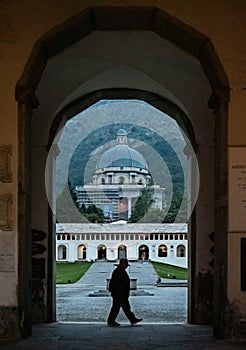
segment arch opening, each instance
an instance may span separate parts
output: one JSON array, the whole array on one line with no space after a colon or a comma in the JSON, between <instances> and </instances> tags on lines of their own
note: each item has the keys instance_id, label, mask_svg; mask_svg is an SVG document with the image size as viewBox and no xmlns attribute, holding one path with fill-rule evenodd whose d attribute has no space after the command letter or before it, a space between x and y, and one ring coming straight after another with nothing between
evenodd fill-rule
<instances>
[{"instance_id":1,"label":"arch opening","mask_svg":"<svg viewBox=\"0 0 246 350\"><path fill-rule=\"evenodd\" d=\"M154 9L147 9L135 8L134 13L138 14L144 10L145 16L145 21L141 25L141 30L156 30L154 24L150 25L149 19L152 18L151 24L158 18L160 21L157 33L161 36L186 50L191 54L198 57L198 51L200 56L199 60L210 82L212 89L212 97L209 101L210 107L217 108L220 103L228 103L228 88L227 80L220 64L208 39L200 35L197 41L193 40L197 33L189 28L178 22L173 23L171 18L161 11ZM16 97L20 105L20 113L23 118L20 124L20 131L26 135L29 127L28 120L30 116L23 106L27 104L30 109L37 107L37 100L35 96L36 89L42 74L47 62L41 61L41 67L35 71L40 75L33 76L33 72L25 72L19 82L16 89ZM67 103L68 109L63 109L62 116L61 115L54 121L49 139L47 130L50 130L50 120L41 133L45 140L46 145L51 143L64 118L65 113L69 110L72 116L75 114L73 108L83 109L87 106L92 104L93 99L97 100L103 96L108 96L109 90L111 96L124 97L128 89L111 87L111 90L103 89L83 94L83 99L74 99L71 103ZM214 191L217 193L227 194L225 171L227 166L226 159L226 142L222 137L226 129L227 117L226 112L216 109L218 122L214 126L219 137L214 149L216 159L220 159L220 154L225 154L218 164L213 163L213 167L217 175L222 174L223 180ZM207 296L203 299L199 299L199 297L195 300L190 297L190 314L189 318L190 322L211 322L211 307L207 318L203 310L205 303L212 305L211 297ZM128 10L123 8L119 9L112 8L108 9L111 14L116 10L116 18L121 20L115 21L111 24L101 23L97 22L98 16L94 16L94 21L100 30L105 24L106 28L112 31L117 30L121 30L118 24L123 25L124 29L132 30L131 25L122 22L122 18L126 18L130 19L129 23L134 23L139 16L134 16L134 21ZM201 155L204 149L201 150L202 140L195 138L194 134L199 135L198 131L201 126L201 121L192 120L192 123L189 118L186 124L183 120L184 114L182 113L174 117L185 125L191 141L193 145L197 145ZM226 240L225 236L226 230L224 217L225 218L228 209L225 207L222 214L208 227L208 232L210 232L212 225L215 232L221 232L217 237L222 237L225 243L224 250L226 245ZM52 242L53 238L49 236L48 243L48 252L47 263L49 274L46 278L51 282L47 285L53 286L50 290L47 294L52 301L54 284L52 281L52 273L50 273L54 254L54 248ZM49 54L46 59L51 58L54 53L51 49L51 43L57 36L58 32L55 31L42 39L38 46L35 48L36 52L42 52L44 45L48 48ZM195 277L199 271L194 259L189 263L192 267L192 272L191 281L194 281L191 291L191 295L205 295L197 289L198 282ZM54 232L54 224L51 219L51 212L48 218L45 214L46 221L42 223L35 217L32 219L33 225L46 231L50 230ZM26 220L20 217L19 225L23 242L27 237L31 229L29 224L31 215L29 210ZM220 322L225 314L225 310L221 310L218 302L216 294L213 298L217 302L218 308L214 311L216 320L215 325L220 333L224 325L224 319ZM30 156L30 149L28 145L23 143L19 145L20 149L20 169L24 169L28 162L26 157ZM192 217L191 233L194 242L199 238L196 233L203 230L198 215ZM27 310L26 315L30 315L30 295L23 286L23 295L20 296L20 302ZM221 277L217 272L210 269L206 260L205 265L206 274L200 278L206 278L209 282L213 281L214 272L218 278L218 282L227 277ZM175 35L170 37L164 30L166 23L169 23L176 32L180 30L182 34L182 40L175 39ZM32 192L27 175L20 177L20 187L27 188ZM160 109L167 105L166 100L164 104L163 99L157 100L150 99L148 102ZM20 190L19 203L19 207L24 209L26 201L26 194ZM83 13L74 22L89 19L93 11ZM26 318L23 323L23 332L30 332L30 323ZM141 100L145 100L145 92L134 88L135 93ZM55 317L53 310L53 305L49 302L47 310L53 321ZM191 248L191 256L199 255L195 243ZM68 44L63 42L55 53L61 52ZM64 26L60 30L59 34L67 32L72 29ZM22 281L25 274L20 268L20 284L23 285ZM218 210L215 203L210 199L214 211ZM148 93L148 96L155 97L159 95L154 92ZM32 68L40 64L38 60L32 63ZM209 55L201 55L201 48L205 51ZM45 106L45 101L40 100L40 106ZM35 140L36 129L31 131ZM203 165L206 163L206 156L201 161ZM217 259L222 260L224 255L222 253ZM96 9L94 15L100 13L100 9ZM27 83L26 78L31 79L32 84ZM195 127L195 133L192 134L192 130L191 125ZM201 199L200 206L205 203L205 199ZM184 42L189 42L189 47L184 46ZM184 40L184 38L192 39L192 43L188 40ZM20 251L20 260L24 251ZM81 36L88 34L88 29ZM42 110L36 113L39 119L38 113L42 114ZM173 107L173 103L169 103L168 106ZM23 140L27 140L27 136L23 136ZM208 101L203 100L203 106ZM213 191L212 198L216 197ZM211 258L208 253L207 260ZM31 252L27 251L30 258ZM40 153L43 159L44 154ZM209 44L204 45L204 41ZM38 149L41 145L36 145ZM138 28L139 24L134 28Z\"/></svg>"}]
</instances>

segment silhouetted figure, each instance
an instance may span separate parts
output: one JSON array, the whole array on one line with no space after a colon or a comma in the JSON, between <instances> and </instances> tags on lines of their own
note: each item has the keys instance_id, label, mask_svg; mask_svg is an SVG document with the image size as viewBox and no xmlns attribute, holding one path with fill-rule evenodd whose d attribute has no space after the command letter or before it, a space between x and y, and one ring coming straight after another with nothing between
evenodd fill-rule
<instances>
[{"instance_id":1,"label":"silhouetted figure","mask_svg":"<svg viewBox=\"0 0 246 350\"><path fill-rule=\"evenodd\" d=\"M143 320L138 318L137 318L131 310L130 304L128 299L130 294L130 279L125 269L129 266L128 259L120 259L119 266L113 271L111 279L109 285L109 290L111 294L113 300L111 309L108 318L107 322L109 326L120 326L120 324L115 321L121 307L132 325L133 325Z\"/></svg>"}]
</instances>

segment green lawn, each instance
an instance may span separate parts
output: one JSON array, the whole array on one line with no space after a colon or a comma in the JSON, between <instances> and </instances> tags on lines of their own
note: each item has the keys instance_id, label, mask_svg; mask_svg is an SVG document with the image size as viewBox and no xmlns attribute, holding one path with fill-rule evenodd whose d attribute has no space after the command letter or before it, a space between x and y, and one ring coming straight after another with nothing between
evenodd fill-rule
<instances>
[{"instance_id":1,"label":"green lawn","mask_svg":"<svg viewBox=\"0 0 246 350\"><path fill-rule=\"evenodd\" d=\"M90 262L85 262L65 263L57 262L56 265L56 282L57 284L61 284L74 283L78 281L90 267L92 263Z\"/></svg>"},{"instance_id":2,"label":"green lawn","mask_svg":"<svg viewBox=\"0 0 246 350\"><path fill-rule=\"evenodd\" d=\"M176 279L187 279L188 277L188 270L184 268L179 267L163 263L153 262L152 263L158 275L162 278L167 278L172 279L176 277Z\"/></svg>"}]
</instances>

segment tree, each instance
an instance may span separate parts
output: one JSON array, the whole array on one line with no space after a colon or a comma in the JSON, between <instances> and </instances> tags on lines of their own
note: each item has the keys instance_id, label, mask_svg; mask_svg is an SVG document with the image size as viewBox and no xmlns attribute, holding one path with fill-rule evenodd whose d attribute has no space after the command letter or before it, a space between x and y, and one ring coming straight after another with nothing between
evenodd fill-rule
<instances>
[{"instance_id":1,"label":"tree","mask_svg":"<svg viewBox=\"0 0 246 350\"><path fill-rule=\"evenodd\" d=\"M92 204L87 207L83 204L82 203L81 210L83 210L83 214L88 221L95 223L103 223L104 221L103 210L97 207L96 205Z\"/></svg>"},{"instance_id":2,"label":"tree","mask_svg":"<svg viewBox=\"0 0 246 350\"><path fill-rule=\"evenodd\" d=\"M153 201L153 189L150 187L149 187L141 190L141 194L138 198L132 210L132 214L130 218L129 222L137 222L142 218L143 218L148 211Z\"/></svg>"},{"instance_id":3,"label":"tree","mask_svg":"<svg viewBox=\"0 0 246 350\"><path fill-rule=\"evenodd\" d=\"M79 223L86 222L86 221L83 215L81 215L76 198L75 196L73 187L68 183L64 185L63 189L56 199L56 218L57 222L64 223Z\"/></svg>"}]
</instances>

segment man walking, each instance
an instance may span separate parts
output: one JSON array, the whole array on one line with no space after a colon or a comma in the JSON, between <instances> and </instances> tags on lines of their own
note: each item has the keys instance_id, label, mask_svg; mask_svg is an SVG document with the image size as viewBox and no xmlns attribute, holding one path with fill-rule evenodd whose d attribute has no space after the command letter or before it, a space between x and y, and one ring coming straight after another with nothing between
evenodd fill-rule
<instances>
[{"instance_id":1,"label":"man walking","mask_svg":"<svg viewBox=\"0 0 246 350\"><path fill-rule=\"evenodd\" d=\"M128 259L120 259L119 266L113 271L111 279L109 285L109 290L111 294L113 300L111 309L108 318L107 322L109 326L121 326L118 322L115 321L121 307L132 325L134 325L143 320L138 318L137 318L131 310L130 304L128 299L130 294L130 279L125 269L129 266Z\"/></svg>"}]
</instances>

